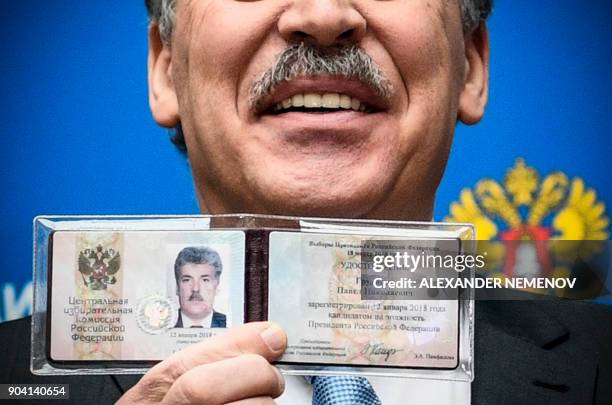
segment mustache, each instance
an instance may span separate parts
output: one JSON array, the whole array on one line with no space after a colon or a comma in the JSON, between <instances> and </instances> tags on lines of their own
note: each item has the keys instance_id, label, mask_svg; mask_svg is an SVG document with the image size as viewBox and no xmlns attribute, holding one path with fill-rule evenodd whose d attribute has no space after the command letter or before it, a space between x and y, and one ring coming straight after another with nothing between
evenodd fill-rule
<instances>
[{"instance_id":1,"label":"mustache","mask_svg":"<svg viewBox=\"0 0 612 405\"><path fill-rule=\"evenodd\" d=\"M261 77L252 84L250 93L252 106L256 107L260 100L269 94L280 84L300 76L313 76L320 75L339 76L352 79L357 79L372 88L380 97L385 99L389 97L393 90L391 84L385 77L380 68L364 50L356 45L340 45L324 48L308 43L302 42L289 46L278 55L273 65L263 73Z\"/></svg>"},{"instance_id":2,"label":"mustache","mask_svg":"<svg viewBox=\"0 0 612 405\"><path fill-rule=\"evenodd\" d=\"M188 299L188 301L204 301L204 299L200 293L198 292L192 292L192 293Z\"/></svg>"}]
</instances>

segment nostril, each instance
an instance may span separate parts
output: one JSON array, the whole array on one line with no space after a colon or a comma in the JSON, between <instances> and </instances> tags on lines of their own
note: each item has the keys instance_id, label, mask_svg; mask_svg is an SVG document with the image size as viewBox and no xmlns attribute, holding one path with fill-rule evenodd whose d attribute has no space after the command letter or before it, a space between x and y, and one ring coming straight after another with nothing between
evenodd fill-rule
<instances>
[{"instance_id":1,"label":"nostril","mask_svg":"<svg viewBox=\"0 0 612 405\"><path fill-rule=\"evenodd\" d=\"M297 42L303 42L310 39L311 37L309 34L303 31L297 31L293 33L294 40Z\"/></svg>"},{"instance_id":2,"label":"nostril","mask_svg":"<svg viewBox=\"0 0 612 405\"><path fill-rule=\"evenodd\" d=\"M346 44L354 41L356 34L356 30L353 28L344 31L338 35L334 36L335 34L330 33L331 35L327 38L325 38L321 35L316 35L311 34L307 31L301 31L297 30L292 33L292 41L298 43L303 42L307 42L311 43L328 45L337 44Z\"/></svg>"},{"instance_id":3,"label":"nostril","mask_svg":"<svg viewBox=\"0 0 612 405\"><path fill-rule=\"evenodd\" d=\"M345 31L337 38L340 40L348 40L352 39L355 33L355 29L349 29Z\"/></svg>"}]
</instances>

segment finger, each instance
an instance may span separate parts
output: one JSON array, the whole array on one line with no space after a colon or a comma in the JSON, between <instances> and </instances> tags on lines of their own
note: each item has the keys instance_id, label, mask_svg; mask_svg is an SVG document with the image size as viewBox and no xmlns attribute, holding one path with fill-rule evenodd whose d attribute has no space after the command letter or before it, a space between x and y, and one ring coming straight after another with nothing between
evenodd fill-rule
<instances>
[{"instance_id":1,"label":"finger","mask_svg":"<svg viewBox=\"0 0 612 405\"><path fill-rule=\"evenodd\" d=\"M258 354L269 361L275 360L281 356L286 347L287 337L283 330L277 325L270 322L255 322L242 325L228 330L221 334L193 345L176 353L155 366L144 375L140 382L129 391L127 397L135 400L150 401L154 402L162 399L175 381L186 372L193 368L203 364L210 363L242 355L248 353Z\"/></svg>"},{"instance_id":2,"label":"finger","mask_svg":"<svg viewBox=\"0 0 612 405\"><path fill-rule=\"evenodd\" d=\"M279 358L286 348L287 340L285 332L276 324L269 322L255 322L239 326L214 337L193 345L175 354L159 365L165 363L163 373L169 373L176 378L192 368L201 364L213 362L249 353L258 354L269 361L273 361Z\"/></svg>"},{"instance_id":3,"label":"finger","mask_svg":"<svg viewBox=\"0 0 612 405\"><path fill-rule=\"evenodd\" d=\"M262 396L261 397L251 398L249 398L229 403L225 404L228 405L275 405L276 403L272 397L268 397Z\"/></svg>"},{"instance_id":4,"label":"finger","mask_svg":"<svg viewBox=\"0 0 612 405\"><path fill-rule=\"evenodd\" d=\"M285 384L284 379L278 370L274 367L262 356L254 354L246 354L240 356L198 366L186 372L174 383L164 398L163 403L168 405L205 403L210 404L223 404L248 398L264 396L277 397L283 393Z\"/></svg>"}]
</instances>

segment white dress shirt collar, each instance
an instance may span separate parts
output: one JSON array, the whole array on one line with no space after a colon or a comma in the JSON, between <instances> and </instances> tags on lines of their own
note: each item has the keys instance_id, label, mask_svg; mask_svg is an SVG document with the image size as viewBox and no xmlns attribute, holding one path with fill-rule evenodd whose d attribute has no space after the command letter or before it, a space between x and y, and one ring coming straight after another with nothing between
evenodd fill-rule
<instances>
[{"instance_id":1,"label":"white dress shirt collar","mask_svg":"<svg viewBox=\"0 0 612 405\"><path fill-rule=\"evenodd\" d=\"M181 317L184 328L189 328L193 326L197 327L210 328L212 324L213 311L206 317L200 320L196 319L193 319L188 316L181 310Z\"/></svg>"}]
</instances>

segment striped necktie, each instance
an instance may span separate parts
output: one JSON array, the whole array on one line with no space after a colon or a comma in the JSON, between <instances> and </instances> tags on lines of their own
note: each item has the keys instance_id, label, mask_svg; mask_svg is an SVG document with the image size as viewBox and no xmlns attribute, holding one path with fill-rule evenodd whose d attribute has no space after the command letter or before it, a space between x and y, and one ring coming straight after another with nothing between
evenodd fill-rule
<instances>
[{"instance_id":1,"label":"striped necktie","mask_svg":"<svg viewBox=\"0 0 612 405\"><path fill-rule=\"evenodd\" d=\"M381 402L368 380L364 377L342 376L332 376L328 377L320 376L307 377L313 387L312 405L381 405Z\"/></svg>"}]
</instances>

